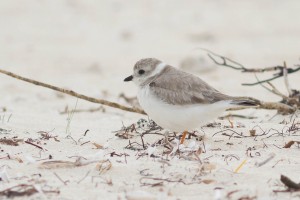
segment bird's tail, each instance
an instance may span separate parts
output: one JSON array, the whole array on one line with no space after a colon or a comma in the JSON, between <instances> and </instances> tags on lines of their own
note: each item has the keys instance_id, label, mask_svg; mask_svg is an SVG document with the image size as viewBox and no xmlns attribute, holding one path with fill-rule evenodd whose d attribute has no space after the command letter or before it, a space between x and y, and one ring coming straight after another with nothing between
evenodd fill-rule
<instances>
[{"instance_id":1,"label":"bird's tail","mask_svg":"<svg viewBox=\"0 0 300 200\"><path fill-rule=\"evenodd\" d=\"M251 106L249 107L261 105L261 102L258 100L254 98L248 97L236 97L229 103L233 105L244 106Z\"/></svg>"}]
</instances>

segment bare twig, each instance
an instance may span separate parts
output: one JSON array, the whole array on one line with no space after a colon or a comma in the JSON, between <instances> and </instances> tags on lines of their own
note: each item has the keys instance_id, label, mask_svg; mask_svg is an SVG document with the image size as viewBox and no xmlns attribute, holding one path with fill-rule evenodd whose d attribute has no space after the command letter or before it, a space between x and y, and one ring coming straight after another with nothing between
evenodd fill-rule
<instances>
[{"instance_id":1,"label":"bare twig","mask_svg":"<svg viewBox=\"0 0 300 200\"><path fill-rule=\"evenodd\" d=\"M66 184L71 181L68 180L64 181L58 174L54 172L54 174L64 185L68 185Z\"/></svg>"},{"instance_id":2,"label":"bare twig","mask_svg":"<svg viewBox=\"0 0 300 200\"><path fill-rule=\"evenodd\" d=\"M43 87L49 88L49 89L53 90L70 95L76 97L80 99L83 99L87 101L115 108L130 112L132 112L142 114L147 114L142 110L137 108L133 108L121 105L117 103L109 101L102 99L98 99L81 94L74 92L74 91L61 88L45 83L31 79L20 76L11 72L0 69L0 73L2 73L8 76L27 82L33 84Z\"/></svg>"},{"instance_id":3,"label":"bare twig","mask_svg":"<svg viewBox=\"0 0 300 200\"><path fill-rule=\"evenodd\" d=\"M278 111L279 113L284 114L289 114L293 113L298 109L293 107L292 107L286 104L274 102L261 102L261 105L258 107L265 109L274 109Z\"/></svg>"},{"instance_id":4,"label":"bare twig","mask_svg":"<svg viewBox=\"0 0 300 200\"><path fill-rule=\"evenodd\" d=\"M229 117L237 118L250 119L256 119L257 117L248 116L235 114L229 114L227 115L218 117L218 119L219 119L223 120L228 118Z\"/></svg>"},{"instance_id":5,"label":"bare twig","mask_svg":"<svg viewBox=\"0 0 300 200\"><path fill-rule=\"evenodd\" d=\"M176 180L173 180L168 178L164 178L148 177L142 177L141 179L140 177L140 182L142 186L150 186L154 187L155 186L159 186L163 185L164 182L173 183L181 183L185 185L189 185L202 183L202 180L191 182L187 182L184 180L180 178ZM156 181L155 183L151 182L149 181Z\"/></svg>"},{"instance_id":6,"label":"bare twig","mask_svg":"<svg viewBox=\"0 0 300 200\"><path fill-rule=\"evenodd\" d=\"M241 85L249 86L260 85L264 88L273 93L283 98L282 102L283 104L291 106L291 108L285 107L281 106L280 104L270 103L265 104L258 107L258 108L271 109L276 109L282 114L289 114L300 108L300 91L291 89L289 83L288 78L288 74L294 73L300 70L300 65L297 65L293 68L288 68L285 61L283 66L277 66L261 68L247 68L241 64L228 58L215 53L206 49L202 49L208 52L208 57L216 64L222 66L228 67L243 72L247 72L254 73L257 82L253 83L245 83ZM277 88L269 82L281 77L283 77L288 92L288 96L283 94ZM276 72L271 78L263 80L259 80L256 74L257 73L271 72L272 71ZM265 86L264 83L268 83L271 89ZM293 107L298 107L296 108L292 108ZM241 108L236 108L239 109Z\"/></svg>"},{"instance_id":7,"label":"bare twig","mask_svg":"<svg viewBox=\"0 0 300 200\"><path fill-rule=\"evenodd\" d=\"M260 167L264 165L274 158L275 157L275 153L271 153L268 158L261 162L257 163L256 164L257 167Z\"/></svg>"},{"instance_id":8,"label":"bare twig","mask_svg":"<svg viewBox=\"0 0 300 200\"><path fill-rule=\"evenodd\" d=\"M207 52L209 53L207 54L210 58L215 64L224 66L232 68L236 70L248 71L247 70L247 68L246 68L241 64L237 62L232 60L232 59L222 56L211 51L207 49L201 49ZM218 59L222 60L220 61L216 60Z\"/></svg>"},{"instance_id":9,"label":"bare twig","mask_svg":"<svg viewBox=\"0 0 300 200\"><path fill-rule=\"evenodd\" d=\"M257 73L262 73L266 72L277 71L278 73L273 74L273 77L271 78L260 81L253 83L246 83L241 85L250 86L257 85L263 83L269 82L276 79L284 76L284 73L289 74L294 73L300 70L300 65L295 65L298 67L294 68L288 68L284 66L275 66L263 68L247 68L241 64L228 58L224 56L222 56L211 51L206 49L201 49L203 50L207 52L208 52L208 56L215 64L227 67L244 72Z\"/></svg>"},{"instance_id":10,"label":"bare twig","mask_svg":"<svg viewBox=\"0 0 300 200\"><path fill-rule=\"evenodd\" d=\"M260 102L260 105L258 106L253 107L243 106L235 107L227 109L227 111L239 110L252 108L259 109L264 109L271 110L273 109L278 111L279 113L284 114L289 114L294 113L297 109L286 104L281 103L277 102Z\"/></svg>"},{"instance_id":11,"label":"bare twig","mask_svg":"<svg viewBox=\"0 0 300 200\"><path fill-rule=\"evenodd\" d=\"M290 98L280 92L272 83L268 82L266 83L273 89L269 89L269 91L281 97L286 100L287 100Z\"/></svg>"},{"instance_id":12,"label":"bare twig","mask_svg":"<svg viewBox=\"0 0 300 200\"><path fill-rule=\"evenodd\" d=\"M28 144L29 144L38 148L42 150L47 150L42 147L27 140L27 141L24 142Z\"/></svg>"},{"instance_id":13,"label":"bare twig","mask_svg":"<svg viewBox=\"0 0 300 200\"><path fill-rule=\"evenodd\" d=\"M78 184L81 183L85 178L86 180L86 178L89 174L91 171L88 171L83 178L82 178L77 182Z\"/></svg>"},{"instance_id":14,"label":"bare twig","mask_svg":"<svg viewBox=\"0 0 300 200\"><path fill-rule=\"evenodd\" d=\"M280 180L286 187L287 185L288 189L293 190L300 190L300 183L296 183L289 178L283 175L282 174Z\"/></svg>"}]
</instances>

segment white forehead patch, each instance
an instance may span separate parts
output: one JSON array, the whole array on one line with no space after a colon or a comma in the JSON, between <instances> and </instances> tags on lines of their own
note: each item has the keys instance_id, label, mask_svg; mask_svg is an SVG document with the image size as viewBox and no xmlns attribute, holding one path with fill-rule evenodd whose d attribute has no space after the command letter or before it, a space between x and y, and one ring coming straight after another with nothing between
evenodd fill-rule
<instances>
[{"instance_id":1,"label":"white forehead patch","mask_svg":"<svg viewBox=\"0 0 300 200\"><path fill-rule=\"evenodd\" d=\"M155 69L151 74L150 76L154 76L160 73L167 65L168 64L162 62L158 64Z\"/></svg>"}]
</instances>

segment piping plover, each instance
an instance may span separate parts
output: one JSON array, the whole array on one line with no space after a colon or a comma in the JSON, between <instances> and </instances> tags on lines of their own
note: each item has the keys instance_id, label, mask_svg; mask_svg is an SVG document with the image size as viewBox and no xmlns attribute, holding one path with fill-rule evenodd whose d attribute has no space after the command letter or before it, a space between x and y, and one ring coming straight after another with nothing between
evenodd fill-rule
<instances>
[{"instance_id":1,"label":"piping plover","mask_svg":"<svg viewBox=\"0 0 300 200\"><path fill-rule=\"evenodd\" d=\"M178 132L192 130L216 118L227 109L235 105L250 106L258 105L259 101L255 99L247 97L233 97L222 93L212 87L195 75L179 70L155 58L146 58L140 60L135 64L132 75L124 79L124 81L133 81L138 87L138 100L141 106L149 116L153 120L162 127L171 131Z\"/></svg>"}]
</instances>

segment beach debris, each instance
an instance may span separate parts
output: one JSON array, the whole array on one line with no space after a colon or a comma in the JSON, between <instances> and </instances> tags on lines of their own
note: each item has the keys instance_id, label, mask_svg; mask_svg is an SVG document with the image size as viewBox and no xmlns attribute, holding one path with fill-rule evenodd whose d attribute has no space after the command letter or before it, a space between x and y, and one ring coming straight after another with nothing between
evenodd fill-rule
<instances>
[{"instance_id":1,"label":"beach debris","mask_svg":"<svg viewBox=\"0 0 300 200\"><path fill-rule=\"evenodd\" d=\"M35 140L33 140L29 138L29 139L26 140L25 143L31 145L40 149L44 151L48 151L48 150L38 144L35 144L34 141Z\"/></svg>"},{"instance_id":2,"label":"beach debris","mask_svg":"<svg viewBox=\"0 0 300 200\"><path fill-rule=\"evenodd\" d=\"M196 131L190 132L178 133L165 131L160 127L153 121L151 120L140 119L135 123L128 126L124 126L119 130L114 132L116 136L117 136L123 139L129 139L129 144L124 148L136 151L148 150L144 153L138 155L146 155L154 157L159 157L167 154L171 156L178 156L181 158L189 160L195 160L194 155L195 152L199 156L201 152L205 150L205 146L203 141L203 137ZM158 136L157 139L149 141L150 140L144 141L144 136L151 135ZM201 159L196 159L197 160Z\"/></svg>"},{"instance_id":3,"label":"beach debris","mask_svg":"<svg viewBox=\"0 0 300 200\"><path fill-rule=\"evenodd\" d=\"M283 148L289 148L296 143L296 144L300 145L300 141L289 141L289 142L285 144ZM299 146L298 145L298 147L299 147Z\"/></svg>"},{"instance_id":4,"label":"beach debris","mask_svg":"<svg viewBox=\"0 0 300 200\"><path fill-rule=\"evenodd\" d=\"M216 181L212 179L205 179L201 181L205 184L209 184L217 182Z\"/></svg>"},{"instance_id":5,"label":"beach debris","mask_svg":"<svg viewBox=\"0 0 300 200\"><path fill-rule=\"evenodd\" d=\"M245 164L247 160L246 159L241 162L243 163L239 163L241 164L233 171L236 173L238 173L240 170Z\"/></svg>"},{"instance_id":6,"label":"beach debris","mask_svg":"<svg viewBox=\"0 0 300 200\"><path fill-rule=\"evenodd\" d=\"M250 130L249 129L250 136L254 137L256 134L256 130L254 129Z\"/></svg>"},{"instance_id":7,"label":"beach debris","mask_svg":"<svg viewBox=\"0 0 300 200\"><path fill-rule=\"evenodd\" d=\"M290 191L300 191L300 183L296 183L286 176L282 175L281 174L280 180L288 189Z\"/></svg>"},{"instance_id":8,"label":"beach debris","mask_svg":"<svg viewBox=\"0 0 300 200\"><path fill-rule=\"evenodd\" d=\"M214 137L218 135L226 136L229 138L227 139L236 138L253 138L255 141L260 138L262 140L273 137L277 137L282 136L280 137L293 136L300 136L300 127L298 123L293 122L290 126L285 125L285 127L281 129L277 129L272 127L267 129L262 128L260 125L256 125L251 129L249 130L255 130L255 135L251 137L251 134L242 132L239 132L233 129L229 128L228 128L216 132L211 136Z\"/></svg>"},{"instance_id":9,"label":"beach debris","mask_svg":"<svg viewBox=\"0 0 300 200\"><path fill-rule=\"evenodd\" d=\"M238 155L233 154L229 154L225 156L224 155L224 160L228 166L229 164L228 160L229 161L235 160L239 161L240 159Z\"/></svg>"},{"instance_id":10,"label":"beach debris","mask_svg":"<svg viewBox=\"0 0 300 200\"><path fill-rule=\"evenodd\" d=\"M125 106L120 104L103 99L99 99L87 96L76 92L72 90L68 90L63 88L52 85L42 82L24 77L2 69L0 69L0 73L1 73L14 78L20 80L36 85L66 94L76 97L79 99L83 99L90 102L99 104L111 107L125 111L137 113L145 115L146 113L142 110L138 108L134 108Z\"/></svg>"},{"instance_id":11,"label":"beach debris","mask_svg":"<svg viewBox=\"0 0 300 200\"><path fill-rule=\"evenodd\" d=\"M11 198L25 196L30 196L38 192L38 190L32 185L25 184L21 184L14 187L6 189L7 190L0 191L0 196L6 196L7 198Z\"/></svg>"},{"instance_id":12,"label":"beach debris","mask_svg":"<svg viewBox=\"0 0 300 200\"><path fill-rule=\"evenodd\" d=\"M87 159L83 157L79 156L76 160L72 162L73 161L67 161L59 160L49 161L41 162L43 163L39 164L39 168L44 169L49 169L66 168L71 168L83 166L88 165L94 163L101 162L101 159L99 162L99 159Z\"/></svg>"},{"instance_id":13,"label":"beach debris","mask_svg":"<svg viewBox=\"0 0 300 200\"><path fill-rule=\"evenodd\" d=\"M0 196L10 198L20 197L31 196L36 193L42 192L43 194L50 193L58 194L61 192L58 190L47 190L43 189L37 185L25 184L20 184L0 191Z\"/></svg>"},{"instance_id":14,"label":"beach debris","mask_svg":"<svg viewBox=\"0 0 300 200\"><path fill-rule=\"evenodd\" d=\"M39 139L43 140L47 140L54 139L54 141L59 142L60 142L60 140L56 138L59 136L54 136L49 133L50 132L44 131L38 131L37 134L38 132L41 136L41 138Z\"/></svg>"},{"instance_id":15,"label":"beach debris","mask_svg":"<svg viewBox=\"0 0 300 200\"><path fill-rule=\"evenodd\" d=\"M236 114L226 114L228 115L218 117L218 119L223 120L228 118L229 117L235 118L250 119L257 119L257 117L253 116L248 116Z\"/></svg>"},{"instance_id":16,"label":"beach debris","mask_svg":"<svg viewBox=\"0 0 300 200\"><path fill-rule=\"evenodd\" d=\"M258 162L254 164L258 167L260 167L264 165L270 161L274 158L275 158L276 154L273 152L269 154L268 158L261 162Z\"/></svg>"},{"instance_id":17,"label":"beach debris","mask_svg":"<svg viewBox=\"0 0 300 200\"><path fill-rule=\"evenodd\" d=\"M108 171L112 168L112 164L110 160L106 159L108 160L103 160L98 162L96 165L96 170L100 172L100 174L106 173Z\"/></svg>"},{"instance_id":18,"label":"beach debris","mask_svg":"<svg viewBox=\"0 0 300 200\"><path fill-rule=\"evenodd\" d=\"M77 183L79 184L80 183L87 178L91 171L88 171L83 178L80 179Z\"/></svg>"},{"instance_id":19,"label":"beach debris","mask_svg":"<svg viewBox=\"0 0 300 200\"><path fill-rule=\"evenodd\" d=\"M188 178L182 178L184 177L176 178L168 178L150 177L142 177L141 176L140 181L141 186L148 186L155 187L164 185L164 183L181 183L185 185L188 185L199 184L203 183L203 179L202 181L200 178L196 180L192 180Z\"/></svg>"},{"instance_id":20,"label":"beach debris","mask_svg":"<svg viewBox=\"0 0 300 200\"><path fill-rule=\"evenodd\" d=\"M2 144L12 146L18 146L19 144L20 143L24 141L23 139L19 139L16 137L9 138L5 137L1 138L0 139L0 144Z\"/></svg>"},{"instance_id":21,"label":"beach debris","mask_svg":"<svg viewBox=\"0 0 300 200\"><path fill-rule=\"evenodd\" d=\"M292 67L287 67L286 61L282 63L284 64L270 67L260 68L247 68L243 65L231 59L221 55L215 53L206 49L202 49L207 52L208 57L217 65L226 67L243 72L252 73L255 75L257 82L251 83L245 83L241 85L248 86L252 86L259 85L270 92L282 98L282 102L260 102L260 105L256 108L269 109L274 109L278 111L278 113L285 115L294 113L300 109L300 90L291 89L289 84L288 75L300 71L300 66L299 64ZM285 86L288 93L288 96L279 91L271 82L276 79L283 77ZM268 72L275 72L272 77L264 80L260 80L257 76L257 73L266 73ZM248 107L241 108L236 109L244 109Z\"/></svg>"},{"instance_id":22,"label":"beach debris","mask_svg":"<svg viewBox=\"0 0 300 200\"><path fill-rule=\"evenodd\" d=\"M103 145L99 144L95 142L92 142L92 143L96 148L97 149L103 149L104 148Z\"/></svg>"},{"instance_id":23,"label":"beach debris","mask_svg":"<svg viewBox=\"0 0 300 200\"><path fill-rule=\"evenodd\" d=\"M75 162L69 161L55 160L57 161L48 161L42 162L39 166L39 168L44 169L49 169L66 168L72 168L77 166Z\"/></svg>"}]
</instances>

